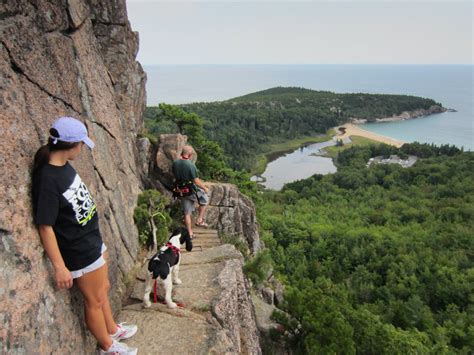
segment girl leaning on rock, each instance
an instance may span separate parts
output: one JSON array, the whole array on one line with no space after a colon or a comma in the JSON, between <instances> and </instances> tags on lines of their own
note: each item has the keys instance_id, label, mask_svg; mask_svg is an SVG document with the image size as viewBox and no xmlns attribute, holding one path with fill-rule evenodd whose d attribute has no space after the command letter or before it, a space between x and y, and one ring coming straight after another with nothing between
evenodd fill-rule
<instances>
[{"instance_id":1,"label":"girl leaning on rock","mask_svg":"<svg viewBox=\"0 0 474 355\"><path fill-rule=\"evenodd\" d=\"M106 248L100 234L96 205L84 183L69 162L76 159L80 155L84 144L91 149L95 146L88 136L86 126L76 118L62 117L55 121L49 132L50 136L47 143L36 152L34 159L32 192L33 200L34 223L37 225L43 246L54 267L54 278L59 289L71 288L74 282L84 296L85 319L88 328L97 340L102 354L137 354L137 349L118 342L134 335L138 328L134 325L117 324L114 320L108 297L109 284L106 257Z\"/></svg>"}]
</instances>

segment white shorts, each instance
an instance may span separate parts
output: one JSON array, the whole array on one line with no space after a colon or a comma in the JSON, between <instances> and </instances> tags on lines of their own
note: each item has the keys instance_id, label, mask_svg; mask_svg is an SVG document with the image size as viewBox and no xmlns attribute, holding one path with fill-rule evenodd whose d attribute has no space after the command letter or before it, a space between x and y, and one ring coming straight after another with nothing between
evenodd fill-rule
<instances>
[{"instance_id":1,"label":"white shorts","mask_svg":"<svg viewBox=\"0 0 474 355\"><path fill-rule=\"evenodd\" d=\"M104 243L103 245L102 243L101 251L102 255L95 261L89 265L81 269L73 271L71 271L72 278L75 279L80 277L87 273L94 271L106 264L103 254L107 249L107 248Z\"/></svg>"}]
</instances>

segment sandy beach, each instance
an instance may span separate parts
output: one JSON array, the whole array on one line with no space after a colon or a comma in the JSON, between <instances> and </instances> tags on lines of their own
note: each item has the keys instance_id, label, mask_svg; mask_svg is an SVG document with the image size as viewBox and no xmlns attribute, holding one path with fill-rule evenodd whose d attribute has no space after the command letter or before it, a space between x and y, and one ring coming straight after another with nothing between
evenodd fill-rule
<instances>
[{"instance_id":1,"label":"sandy beach","mask_svg":"<svg viewBox=\"0 0 474 355\"><path fill-rule=\"evenodd\" d=\"M348 123L338 127L336 129L338 133L335 137L337 139L343 139L347 137L354 136L359 136L367 138L390 145L396 146L397 147L401 147L405 142L387 137L379 134L362 129L353 124ZM340 134L339 128L341 127L345 128L345 134Z\"/></svg>"}]
</instances>

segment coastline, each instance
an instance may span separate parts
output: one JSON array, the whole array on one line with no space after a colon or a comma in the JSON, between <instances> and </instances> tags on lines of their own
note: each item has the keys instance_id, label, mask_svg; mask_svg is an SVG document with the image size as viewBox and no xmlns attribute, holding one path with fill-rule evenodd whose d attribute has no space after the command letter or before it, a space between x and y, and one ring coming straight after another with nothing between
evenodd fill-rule
<instances>
[{"instance_id":1,"label":"coastline","mask_svg":"<svg viewBox=\"0 0 474 355\"><path fill-rule=\"evenodd\" d=\"M388 137L372 132L360 128L354 124L351 123L347 123L341 126L336 127L337 133L334 137L334 139L340 139L345 140L343 139L348 138L351 136L358 136L370 139L379 142L394 146L398 148L402 146L405 142ZM344 133L339 133L341 128L344 128Z\"/></svg>"},{"instance_id":2,"label":"coastline","mask_svg":"<svg viewBox=\"0 0 474 355\"><path fill-rule=\"evenodd\" d=\"M259 176L264 172L268 163L291 151L297 149L296 144L300 147L313 143L317 143L327 139L331 139L335 141L348 139L352 136L394 146L399 148L406 142L388 137L383 135L360 128L358 124L370 123L391 122L408 120L445 112L456 112L456 110L448 109L438 105L434 105L427 109L419 109L411 111L405 111L398 115L373 119L359 119L353 118L347 123L329 129L325 136L319 136L314 139L309 138L306 142L298 144L298 140L295 140L273 146L270 150L257 156L257 161L251 173L252 175ZM340 129L344 129L343 134Z\"/></svg>"},{"instance_id":3,"label":"coastline","mask_svg":"<svg viewBox=\"0 0 474 355\"><path fill-rule=\"evenodd\" d=\"M356 124L373 123L402 121L441 113L449 111L450 112L457 112L453 109L447 109L441 106L437 105L433 105L428 109L419 109L411 111L405 111L400 114L387 117L378 118L372 119L365 119L351 118L351 123Z\"/></svg>"}]
</instances>

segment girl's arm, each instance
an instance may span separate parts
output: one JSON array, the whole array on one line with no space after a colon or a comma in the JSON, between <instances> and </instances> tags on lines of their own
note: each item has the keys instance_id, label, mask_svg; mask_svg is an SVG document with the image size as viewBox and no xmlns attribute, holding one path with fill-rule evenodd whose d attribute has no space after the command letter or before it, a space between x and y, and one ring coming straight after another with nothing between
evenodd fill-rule
<instances>
[{"instance_id":1,"label":"girl's arm","mask_svg":"<svg viewBox=\"0 0 474 355\"><path fill-rule=\"evenodd\" d=\"M39 225L38 228L42 243L44 248L54 267L55 273L55 280L57 285L60 289L72 287L73 283L72 275L65 265L62 257L60 253L55 234L52 227L48 225Z\"/></svg>"}]
</instances>

